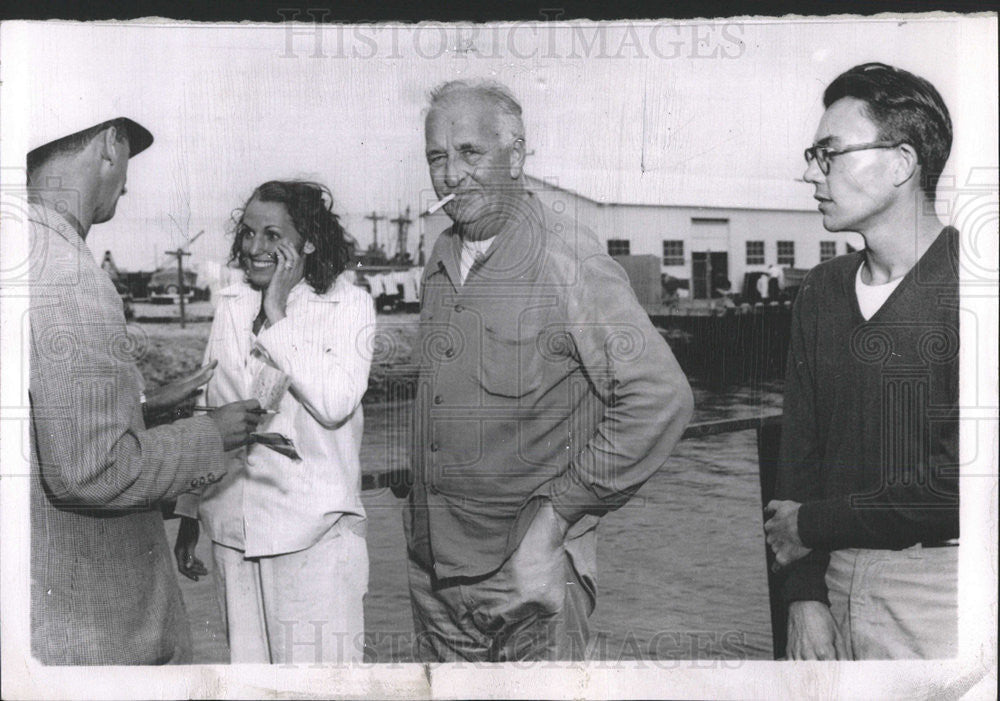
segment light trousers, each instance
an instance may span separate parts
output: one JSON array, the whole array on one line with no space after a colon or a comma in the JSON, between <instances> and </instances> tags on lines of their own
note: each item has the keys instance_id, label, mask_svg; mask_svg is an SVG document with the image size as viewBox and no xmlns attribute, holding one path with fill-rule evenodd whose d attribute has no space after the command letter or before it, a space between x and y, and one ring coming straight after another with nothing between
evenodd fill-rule
<instances>
[{"instance_id":1,"label":"light trousers","mask_svg":"<svg viewBox=\"0 0 1000 701\"><path fill-rule=\"evenodd\" d=\"M957 656L958 580L958 546L926 548L917 545L903 550L846 549L832 552L826 575L832 614L845 642L849 659L864 660L899 659L932 659L951 658Z\"/></svg>"},{"instance_id":2,"label":"light trousers","mask_svg":"<svg viewBox=\"0 0 1000 701\"><path fill-rule=\"evenodd\" d=\"M343 516L317 543L301 551L267 557L245 558L244 551L213 543L217 597L226 624L231 663L273 663L287 665L337 664L363 661L364 625L363 602L368 586L369 563L363 530L364 522Z\"/></svg>"}]
</instances>

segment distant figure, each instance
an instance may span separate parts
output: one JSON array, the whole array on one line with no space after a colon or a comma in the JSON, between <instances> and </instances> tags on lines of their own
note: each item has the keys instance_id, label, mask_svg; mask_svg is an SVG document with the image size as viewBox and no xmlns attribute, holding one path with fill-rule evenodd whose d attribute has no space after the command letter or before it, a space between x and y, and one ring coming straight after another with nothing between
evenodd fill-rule
<instances>
[{"instance_id":1,"label":"distant figure","mask_svg":"<svg viewBox=\"0 0 1000 701\"><path fill-rule=\"evenodd\" d=\"M784 267L778 264L774 264L768 267L768 274L770 278L768 282L768 295L770 299L778 301L782 299L785 285L784 274Z\"/></svg>"},{"instance_id":2,"label":"distant figure","mask_svg":"<svg viewBox=\"0 0 1000 701\"><path fill-rule=\"evenodd\" d=\"M368 585L366 517L360 494L360 451L364 423L361 399L367 389L376 314L371 296L354 284L348 266L350 253L328 189L312 182L273 181L259 185L238 215L230 257L244 272L244 279L218 293L218 308L206 350L206 362L218 362L217 372L207 386L205 399L210 406L228 401L272 376L287 378L291 386L276 401L277 414L266 419L259 431L289 438L300 459L260 444L227 453L228 476L200 493L179 499L175 512L183 516L175 547L179 572L194 580L208 572L194 554L201 521L211 541L217 591L234 663L342 663L363 661L363 601ZM313 649L303 649L297 642L320 639Z\"/></svg>"},{"instance_id":3,"label":"distant figure","mask_svg":"<svg viewBox=\"0 0 1000 701\"><path fill-rule=\"evenodd\" d=\"M413 452L413 486L404 516L408 548L410 593L417 636L416 657L422 661L501 661L582 659L590 636L589 619L596 602L596 528L601 516L624 505L649 477L664 465L692 415L693 400L689 384L666 343L638 303L623 269L608 256L594 234L575 220L552 211L526 189L523 173L526 151L520 105L503 85L454 81L434 89L425 123L426 154L436 196L455 195L443 208L454 223L438 237L425 270L421 299L421 334Z\"/></svg>"},{"instance_id":4,"label":"distant figure","mask_svg":"<svg viewBox=\"0 0 1000 701\"><path fill-rule=\"evenodd\" d=\"M762 301L767 301L769 296L770 288L770 277L767 273L763 273L757 278L756 285L757 297Z\"/></svg>"},{"instance_id":5,"label":"distant figure","mask_svg":"<svg viewBox=\"0 0 1000 701\"><path fill-rule=\"evenodd\" d=\"M31 235L30 368L31 432L31 653L45 665L145 665L189 662L192 654L189 626L165 536L160 503L223 476L223 450L245 446L258 419L256 402L236 402L209 414L149 429L147 422L170 412L212 376L211 366L166 387L146 388L135 362L119 295L88 249L85 241L93 224L110 221L124 192L129 159L153 143L149 130L122 116L70 133L48 133L27 156ZM65 104L70 115L80 106Z\"/></svg>"},{"instance_id":6,"label":"distant figure","mask_svg":"<svg viewBox=\"0 0 1000 701\"><path fill-rule=\"evenodd\" d=\"M733 297L732 282L727 278L722 280L720 286L715 289L716 296L721 299L722 308L730 308L735 307L735 303Z\"/></svg>"},{"instance_id":7,"label":"distant figure","mask_svg":"<svg viewBox=\"0 0 1000 701\"><path fill-rule=\"evenodd\" d=\"M808 274L794 305L776 500L768 504L767 540L779 565L787 570L782 592L789 607L787 655L792 659L929 659L957 655L957 579L959 520L958 382L959 378L958 231L939 222L934 206L937 183L952 146L950 114L936 89L927 80L884 64L870 63L847 70L828 86L822 99L826 109L806 158L805 181L813 184L826 230L860 232L867 248L821 263Z\"/></svg>"},{"instance_id":8,"label":"distant figure","mask_svg":"<svg viewBox=\"0 0 1000 701\"><path fill-rule=\"evenodd\" d=\"M665 307L672 309L678 306L680 297L679 292L681 281L665 273L661 275L662 302Z\"/></svg>"},{"instance_id":9,"label":"distant figure","mask_svg":"<svg viewBox=\"0 0 1000 701\"><path fill-rule=\"evenodd\" d=\"M113 260L112 255L110 250L106 250L101 265L101 267L116 284L118 282L120 275L118 269Z\"/></svg>"}]
</instances>

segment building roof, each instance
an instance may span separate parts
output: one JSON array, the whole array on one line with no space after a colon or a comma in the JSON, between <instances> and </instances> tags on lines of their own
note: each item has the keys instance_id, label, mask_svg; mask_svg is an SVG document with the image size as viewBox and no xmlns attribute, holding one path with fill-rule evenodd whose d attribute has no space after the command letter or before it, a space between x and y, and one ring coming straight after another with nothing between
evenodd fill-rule
<instances>
[{"instance_id":1,"label":"building roof","mask_svg":"<svg viewBox=\"0 0 1000 701\"><path fill-rule=\"evenodd\" d=\"M771 210L814 211L816 204L812 197L812 187L798 179L744 179L634 171L610 174L606 171L590 170L571 170L556 177L542 177L526 174L530 184L554 188L586 199L599 205L618 206L660 206Z\"/></svg>"}]
</instances>

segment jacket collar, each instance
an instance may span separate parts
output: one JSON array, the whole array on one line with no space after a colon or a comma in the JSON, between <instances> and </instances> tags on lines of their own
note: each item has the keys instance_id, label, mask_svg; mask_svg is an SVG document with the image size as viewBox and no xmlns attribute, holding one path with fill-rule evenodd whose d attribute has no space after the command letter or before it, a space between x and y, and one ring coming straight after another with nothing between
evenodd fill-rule
<instances>
[{"instance_id":1,"label":"jacket collar","mask_svg":"<svg viewBox=\"0 0 1000 701\"><path fill-rule=\"evenodd\" d=\"M83 229L76 217L68 212L62 213L48 202L37 196L31 195L29 199L30 210L29 220L37 224L53 230L68 242L77 247L86 248Z\"/></svg>"}]
</instances>

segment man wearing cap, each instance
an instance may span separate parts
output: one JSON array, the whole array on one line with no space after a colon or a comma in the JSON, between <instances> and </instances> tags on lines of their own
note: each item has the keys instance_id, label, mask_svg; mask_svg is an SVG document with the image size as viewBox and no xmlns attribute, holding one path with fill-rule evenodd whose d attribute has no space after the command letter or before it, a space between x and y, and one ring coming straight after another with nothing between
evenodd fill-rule
<instances>
[{"instance_id":1,"label":"man wearing cap","mask_svg":"<svg viewBox=\"0 0 1000 701\"><path fill-rule=\"evenodd\" d=\"M420 374L415 407L414 483L404 520L408 543L410 589L416 632L415 656L424 661L468 660L489 662L581 659L588 655L589 617L596 603L596 528L601 516L624 505L648 478L663 467L692 414L693 400L689 386L670 350L637 301L623 269L605 253L595 235L575 219L546 206L526 188L522 170L526 154L520 105L502 84L456 81L439 86L432 94L426 125L426 153L433 185L454 225L439 236L424 272L421 306Z\"/></svg>"},{"instance_id":2,"label":"man wearing cap","mask_svg":"<svg viewBox=\"0 0 1000 701\"><path fill-rule=\"evenodd\" d=\"M190 634L158 503L221 478L223 450L244 446L257 419L256 401L231 403L212 414L147 428L145 415L163 414L185 399L210 377L210 367L143 397L143 381L134 361L142 348L127 334L121 301L112 282L84 243L91 225L111 220L124 189L129 158L151 145L152 134L133 120L118 117L50 141L52 134L42 136L27 156L31 238L30 362L31 442L31 615L32 654L45 664L158 664L190 661Z\"/></svg>"},{"instance_id":3,"label":"man wearing cap","mask_svg":"<svg viewBox=\"0 0 1000 701\"><path fill-rule=\"evenodd\" d=\"M814 268L804 280L794 306L785 396L781 454L775 500L768 504L767 541L785 572L782 590L789 609L787 656L792 659L920 659L956 656L959 515L958 466L959 291L958 286L959 232L939 221L935 210L936 186L951 149L953 125L940 93L925 79L884 64L870 62L845 71L828 86L814 144L807 149L804 180L813 185L826 230L859 232L865 238L865 250L835 258Z\"/></svg>"}]
</instances>

